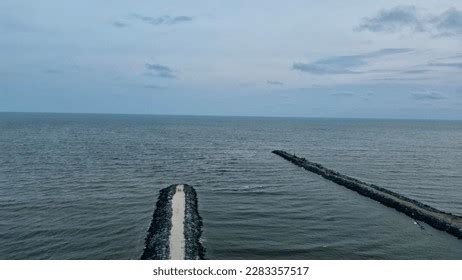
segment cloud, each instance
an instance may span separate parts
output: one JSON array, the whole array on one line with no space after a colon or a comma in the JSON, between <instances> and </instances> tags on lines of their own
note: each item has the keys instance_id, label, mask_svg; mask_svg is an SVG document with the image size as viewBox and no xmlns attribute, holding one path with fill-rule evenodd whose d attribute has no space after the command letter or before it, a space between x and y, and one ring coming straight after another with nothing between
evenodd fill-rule
<instances>
[{"instance_id":1,"label":"cloud","mask_svg":"<svg viewBox=\"0 0 462 280\"><path fill-rule=\"evenodd\" d=\"M455 63L430 63L427 65L431 66L438 67L443 67L458 68L462 68L462 62L457 62Z\"/></svg>"},{"instance_id":2,"label":"cloud","mask_svg":"<svg viewBox=\"0 0 462 280\"><path fill-rule=\"evenodd\" d=\"M439 32L441 36L447 36L462 35L462 11L460 11L455 8L450 8L439 16L434 17L431 21Z\"/></svg>"},{"instance_id":3,"label":"cloud","mask_svg":"<svg viewBox=\"0 0 462 280\"><path fill-rule=\"evenodd\" d=\"M432 100L440 100L445 99L445 95L444 97L442 94L435 92L423 92L419 93L413 93L412 96L413 99L421 101Z\"/></svg>"},{"instance_id":4,"label":"cloud","mask_svg":"<svg viewBox=\"0 0 462 280\"><path fill-rule=\"evenodd\" d=\"M134 14L132 18L139 20L148 24L157 26L158 25L171 25L188 22L193 20L193 18L188 16L177 16L173 17L167 15L158 17L144 16L138 14Z\"/></svg>"},{"instance_id":5,"label":"cloud","mask_svg":"<svg viewBox=\"0 0 462 280\"><path fill-rule=\"evenodd\" d=\"M337 99L353 100L357 100L370 101L370 99L374 94L371 92L361 92L363 93L358 92L344 91L340 91L329 95Z\"/></svg>"},{"instance_id":6,"label":"cloud","mask_svg":"<svg viewBox=\"0 0 462 280\"><path fill-rule=\"evenodd\" d=\"M416 69L414 70L406 70L401 72L404 74L421 74L426 73L431 71L427 69Z\"/></svg>"},{"instance_id":7,"label":"cloud","mask_svg":"<svg viewBox=\"0 0 462 280\"><path fill-rule=\"evenodd\" d=\"M462 58L462 55L460 54L456 54L458 55L455 55L447 57L447 59L455 59Z\"/></svg>"},{"instance_id":8,"label":"cloud","mask_svg":"<svg viewBox=\"0 0 462 280\"><path fill-rule=\"evenodd\" d=\"M306 72L312 74L318 75L335 74L358 74L362 72L357 72L342 68L338 68L338 65L329 65L321 61L317 61L313 63L303 63L297 62L293 64L292 68L293 70L297 70L302 72Z\"/></svg>"},{"instance_id":9,"label":"cloud","mask_svg":"<svg viewBox=\"0 0 462 280\"><path fill-rule=\"evenodd\" d=\"M404 30L409 30L412 32L422 32L429 33L437 37L462 35L462 12L455 8L450 8L442 13L440 14L431 14L421 15L415 6L398 6L390 9L382 9L375 16L363 18L358 26L353 29L358 32L364 31L390 33L400 32Z\"/></svg>"},{"instance_id":10,"label":"cloud","mask_svg":"<svg viewBox=\"0 0 462 280\"><path fill-rule=\"evenodd\" d=\"M356 95L354 93L350 92L340 92L332 94L331 93L332 96L339 97L355 97Z\"/></svg>"},{"instance_id":11,"label":"cloud","mask_svg":"<svg viewBox=\"0 0 462 280\"><path fill-rule=\"evenodd\" d=\"M383 49L376 51L357 55L341 56L337 56L329 57L321 59L308 63L295 62L292 66L292 69L316 75L337 74L359 74L364 72L357 71L356 69L362 66L366 66L369 59L374 59L386 56L398 54L407 53L412 51L412 49L400 48L389 48L387 49Z\"/></svg>"},{"instance_id":12,"label":"cloud","mask_svg":"<svg viewBox=\"0 0 462 280\"><path fill-rule=\"evenodd\" d=\"M150 72L145 73L146 75L159 77L166 78L176 78L176 76L171 68L167 66L158 64L154 64L146 63L145 68Z\"/></svg>"},{"instance_id":13,"label":"cloud","mask_svg":"<svg viewBox=\"0 0 462 280\"><path fill-rule=\"evenodd\" d=\"M384 78L378 78L372 79L376 81L389 82L410 82L423 81L427 81L430 79L427 77L388 77Z\"/></svg>"},{"instance_id":14,"label":"cloud","mask_svg":"<svg viewBox=\"0 0 462 280\"><path fill-rule=\"evenodd\" d=\"M123 28L128 26L128 24L118 21L115 21L111 24L114 26L118 28Z\"/></svg>"},{"instance_id":15,"label":"cloud","mask_svg":"<svg viewBox=\"0 0 462 280\"><path fill-rule=\"evenodd\" d=\"M266 80L267 84L271 85L280 86L285 84L279 81L273 80L267 80L267 82Z\"/></svg>"},{"instance_id":16,"label":"cloud","mask_svg":"<svg viewBox=\"0 0 462 280\"><path fill-rule=\"evenodd\" d=\"M418 19L416 7L412 6L398 6L387 10L385 9L379 11L379 12L376 16L369 18L370 17L363 18L359 26L355 28L355 31L360 31L367 30L373 32L395 32L408 27L415 30L420 30L422 29L420 20Z\"/></svg>"}]
</instances>

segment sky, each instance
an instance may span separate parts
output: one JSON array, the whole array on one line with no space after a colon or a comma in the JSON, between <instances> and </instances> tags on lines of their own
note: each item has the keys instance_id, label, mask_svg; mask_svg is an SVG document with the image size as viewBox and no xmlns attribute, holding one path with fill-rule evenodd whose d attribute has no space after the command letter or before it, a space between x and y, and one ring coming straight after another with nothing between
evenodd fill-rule
<instances>
[{"instance_id":1,"label":"sky","mask_svg":"<svg viewBox=\"0 0 462 280\"><path fill-rule=\"evenodd\" d=\"M432 0L396 1L392 0L260 1L161 1L81 0L77 1L45 0L38 1L2 0L0 6L0 112L50 112L196 115L271 116L362 118L462 119L462 1Z\"/></svg>"}]
</instances>

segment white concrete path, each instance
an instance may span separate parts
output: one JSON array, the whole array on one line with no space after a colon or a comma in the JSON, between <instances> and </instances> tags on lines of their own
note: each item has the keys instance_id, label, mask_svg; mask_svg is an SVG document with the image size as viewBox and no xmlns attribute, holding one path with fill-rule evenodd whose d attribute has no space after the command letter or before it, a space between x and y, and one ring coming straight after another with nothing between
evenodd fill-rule
<instances>
[{"instance_id":1,"label":"white concrete path","mask_svg":"<svg viewBox=\"0 0 462 280\"><path fill-rule=\"evenodd\" d=\"M185 195L183 189L184 185L177 185L175 194L174 194L171 202L172 206L172 226L170 234L169 242L170 250L170 259L175 260L185 260L185 242L184 229L185 207Z\"/></svg>"}]
</instances>

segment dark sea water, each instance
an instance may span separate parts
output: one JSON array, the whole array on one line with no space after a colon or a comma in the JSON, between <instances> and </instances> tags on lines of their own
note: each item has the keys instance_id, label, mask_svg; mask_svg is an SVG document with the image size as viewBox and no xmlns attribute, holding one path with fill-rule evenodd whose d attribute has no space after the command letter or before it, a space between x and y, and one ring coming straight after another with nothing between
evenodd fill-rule
<instances>
[{"instance_id":1,"label":"dark sea water","mask_svg":"<svg viewBox=\"0 0 462 280\"><path fill-rule=\"evenodd\" d=\"M440 209L462 215L462 122L450 121L362 120L274 118L135 116L125 115L30 114L0 113L0 259L137 259L141 255L159 189L175 183L188 183L196 188L199 196L200 212L204 220L203 240L209 259L462 259L462 240L421 223L422 228L407 216L295 166L270 152L274 149L283 149L364 181L382 186Z\"/></svg>"}]
</instances>

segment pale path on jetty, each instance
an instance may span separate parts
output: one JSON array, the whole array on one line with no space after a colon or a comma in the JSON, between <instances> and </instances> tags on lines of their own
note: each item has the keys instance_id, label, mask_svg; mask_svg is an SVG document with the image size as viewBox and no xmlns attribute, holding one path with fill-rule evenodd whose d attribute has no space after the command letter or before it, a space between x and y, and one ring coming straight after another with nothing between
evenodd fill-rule
<instances>
[{"instance_id":1,"label":"pale path on jetty","mask_svg":"<svg viewBox=\"0 0 462 280\"><path fill-rule=\"evenodd\" d=\"M172 225L170 233L169 245L170 249L170 259L175 260L185 260L185 241L184 228L185 206L185 194L183 190L183 185L177 185L175 194L173 195L172 202L172 215L171 222L172 220Z\"/></svg>"},{"instance_id":2,"label":"pale path on jetty","mask_svg":"<svg viewBox=\"0 0 462 280\"><path fill-rule=\"evenodd\" d=\"M159 260L165 260L169 259L178 260L195 260L204 259L205 255L205 250L200 241L202 230L202 219L199 214L197 194L194 188L186 184L175 184L160 190L152 220L145 241L145 248L140 259Z\"/></svg>"}]
</instances>

